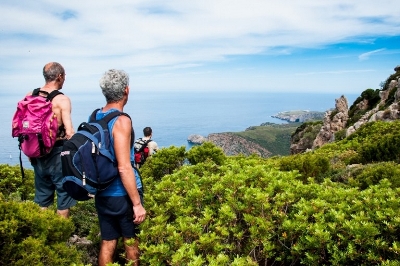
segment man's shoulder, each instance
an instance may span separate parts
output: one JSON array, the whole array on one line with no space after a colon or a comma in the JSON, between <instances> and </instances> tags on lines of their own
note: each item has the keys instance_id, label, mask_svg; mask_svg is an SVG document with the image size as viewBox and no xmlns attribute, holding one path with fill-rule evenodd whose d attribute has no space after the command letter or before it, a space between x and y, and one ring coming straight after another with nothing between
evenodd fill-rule
<instances>
[{"instance_id":1,"label":"man's shoulder","mask_svg":"<svg viewBox=\"0 0 400 266\"><path fill-rule=\"evenodd\" d=\"M70 101L70 98L62 92L58 90L57 90L50 92L49 96L50 95L54 95L53 96L52 102L56 102L57 100L57 102L66 101Z\"/></svg>"},{"instance_id":2,"label":"man's shoulder","mask_svg":"<svg viewBox=\"0 0 400 266\"><path fill-rule=\"evenodd\" d=\"M158 146L156 142L153 140L152 140L147 144L152 147L157 147Z\"/></svg>"}]
</instances>

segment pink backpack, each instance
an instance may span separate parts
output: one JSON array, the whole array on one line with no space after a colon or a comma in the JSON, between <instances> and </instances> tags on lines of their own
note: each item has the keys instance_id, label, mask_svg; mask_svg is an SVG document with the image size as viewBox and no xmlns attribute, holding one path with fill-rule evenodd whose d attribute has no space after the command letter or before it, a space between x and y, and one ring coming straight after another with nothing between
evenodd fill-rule
<instances>
[{"instance_id":1,"label":"pink backpack","mask_svg":"<svg viewBox=\"0 0 400 266\"><path fill-rule=\"evenodd\" d=\"M55 90L50 93L42 91L38 88L33 91L32 95L26 97L17 103L17 108L12 121L12 137L18 137L19 144L19 148L28 158L36 158L41 157L47 154L52 150L57 138L58 124L56 115L52 112L52 99L59 94L64 94L59 91ZM47 95L47 97L43 97L39 95L39 92Z\"/></svg>"}]
</instances>

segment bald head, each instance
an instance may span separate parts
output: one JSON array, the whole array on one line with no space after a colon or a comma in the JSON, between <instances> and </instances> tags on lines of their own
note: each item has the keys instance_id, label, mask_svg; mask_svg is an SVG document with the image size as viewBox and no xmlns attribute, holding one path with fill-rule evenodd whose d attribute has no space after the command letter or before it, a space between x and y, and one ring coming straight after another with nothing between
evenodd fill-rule
<instances>
[{"instance_id":1,"label":"bald head","mask_svg":"<svg viewBox=\"0 0 400 266\"><path fill-rule=\"evenodd\" d=\"M43 68L43 75L46 82L47 83L56 80L59 75L65 75L65 71L61 64L60 64L56 62L49 62L51 63L47 63Z\"/></svg>"}]
</instances>

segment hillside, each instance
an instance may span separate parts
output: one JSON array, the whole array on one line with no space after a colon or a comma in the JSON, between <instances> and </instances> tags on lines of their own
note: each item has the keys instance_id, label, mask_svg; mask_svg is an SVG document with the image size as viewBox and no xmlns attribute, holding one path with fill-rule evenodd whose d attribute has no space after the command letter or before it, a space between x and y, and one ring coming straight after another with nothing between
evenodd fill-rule
<instances>
[{"instance_id":1,"label":"hillside","mask_svg":"<svg viewBox=\"0 0 400 266\"><path fill-rule=\"evenodd\" d=\"M267 123L262 124L259 126L252 126L240 132L232 132L214 133L210 134L206 137L199 135L191 135L188 137L188 141L193 144L201 144L206 141L208 141L222 148L225 154L229 156L241 154L248 156L248 155L255 154L265 158L278 155L284 156L290 154L290 148L291 136L301 124L299 122L284 124Z\"/></svg>"}]
</instances>

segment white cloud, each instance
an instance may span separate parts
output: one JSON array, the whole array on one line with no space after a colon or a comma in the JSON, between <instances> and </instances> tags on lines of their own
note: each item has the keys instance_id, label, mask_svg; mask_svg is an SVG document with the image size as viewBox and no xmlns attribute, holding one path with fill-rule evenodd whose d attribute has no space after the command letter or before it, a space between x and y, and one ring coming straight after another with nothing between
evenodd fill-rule
<instances>
[{"instance_id":1,"label":"white cloud","mask_svg":"<svg viewBox=\"0 0 400 266\"><path fill-rule=\"evenodd\" d=\"M400 1L365 1L351 2L342 0L334 1L313 1L309 0L289 1L240 0L236 1L220 0L166 1L118 0L114 1L74 0L53 2L49 0L21 1L4 0L0 2L3 17L0 21L0 59L2 63L0 70L0 86L9 85L8 81L20 76L39 76L42 65L49 61L58 61L66 66L72 85L77 83L76 78L86 78L82 83L97 84L97 75L112 67L125 69L132 72L149 71L155 67L159 72L161 68L172 70L190 67L205 66L211 62L228 62L227 56L267 54L273 53L290 55L294 49L311 48L318 48L337 43L358 40L364 36L370 41L375 36L392 36L400 33L400 17L397 12L400 8ZM379 49L359 55L360 60L368 59L370 55L384 51Z\"/></svg>"},{"instance_id":2,"label":"white cloud","mask_svg":"<svg viewBox=\"0 0 400 266\"><path fill-rule=\"evenodd\" d=\"M368 60L370 56L381 52L387 50L384 48L380 49L379 49L364 53L360 55L359 55L358 59L359 57L359 60Z\"/></svg>"}]
</instances>

